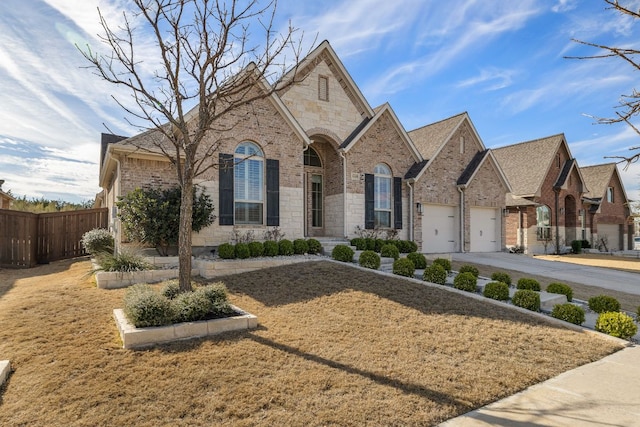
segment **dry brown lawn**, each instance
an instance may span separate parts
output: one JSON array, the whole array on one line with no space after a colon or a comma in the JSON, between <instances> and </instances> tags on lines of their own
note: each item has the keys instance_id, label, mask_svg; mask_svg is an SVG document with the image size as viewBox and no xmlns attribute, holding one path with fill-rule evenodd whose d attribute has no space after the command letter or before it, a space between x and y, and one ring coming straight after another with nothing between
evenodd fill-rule
<instances>
[{"instance_id":1,"label":"dry brown lawn","mask_svg":"<svg viewBox=\"0 0 640 427\"><path fill-rule=\"evenodd\" d=\"M112 317L112 309L120 306L125 290L99 290L86 275L91 265L85 260L59 262L29 270L0 270L0 359L10 359L14 372L0 392L0 426L93 426L100 425L143 426L366 425L432 425L501 398L577 366L599 359L619 349L613 342L594 335L555 327L539 318L440 289L359 270L326 261L287 266L224 278L233 303L259 316L259 330L226 334L213 338L185 341L139 351L123 350Z\"/></svg>"}]
</instances>

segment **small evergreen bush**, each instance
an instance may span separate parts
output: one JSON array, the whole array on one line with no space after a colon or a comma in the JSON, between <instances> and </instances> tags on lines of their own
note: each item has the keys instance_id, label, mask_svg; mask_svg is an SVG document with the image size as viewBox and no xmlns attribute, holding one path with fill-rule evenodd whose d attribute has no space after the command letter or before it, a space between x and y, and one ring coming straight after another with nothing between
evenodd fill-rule
<instances>
[{"instance_id":1,"label":"small evergreen bush","mask_svg":"<svg viewBox=\"0 0 640 427\"><path fill-rule=\"evenodd\" d=\"M211 300L199 289L194 290L196 291L180 293L172 300L173 310L173 322L177 323L184 322L191 322L205 319L212 310L213 306Z\"/></svg>"},{"instance_id":2,"label":"small evergreen bush","mask_svg":"<svg viewBox=\"0 0 640 427\"><path fill-rule=\"evenodd\" d=\"M458 273L472 273L476 279L479 275L479 270L474 266L468 265L464 265L462 266L461 266Z\"/></svg>"},{"instance_id":3,"label":"small evergreen bush","mask_svg":"<svg viewBox=\"0 0 640 427\"><path fill-rule=\"evenodd\" d=\"M321 252L322 251L322 247L321 243L317 239L311 238L307 240L308 246L309 247L308 252L310 254L317 254Z\"/></svg>"},{"instance_id":4,"label":"small evergreen bush","mask_svg":"<svg viewBox=\"0 0 640 427\"><path fill-rule=\"evenodd\" d=\"M582 240L573 240L571 243L572 251L574 254L578 254L582 253Z\"/></svg>"},{"instance_id":5,"label":"small evergreen bush","mask_svg":"<svg viewBox=\"0 0 640 427\"><path fill-rule=\"evenodd\" d=\"M585 320L585 314L584 310L580 307L570 303L563 304L558 304L553 307L551 314L552 317L575 324L580 326Z\"/></svg>"},{"instance_id":6,"label":"small evergreen bush","mask_svg":"<svg viewBox=\"0 0 640 427\"><path fill-rule=\"evenodd\" d=\"M455 288L461 290L469 292L476 292L477 280L476 276L470 271L458 273L454 279L453 283Z\"/></svg>"},{"instance_id":7,"label":"small evergreen bush","mask_svg":"<svg viewBox=\"0 0 640 427\"><path fill-rule=\"evenodd\" d=\"M254 257L259 257L263 256L264 252L264 246L262 242L256 241L254 241L247 244L250 252L250 256L256 258Z\"/></svg>"},{"instance_id":8,"label":"small evergreen bush","mask_svg":"<svg viewBox=\"0 0 640 427\"><path fill-rule=\"evenodd\" d=\"M425 269L427 264L427 263L425 256L421 253L415 252L411 252L407 254L407 258L409 259L413 262L416 269Z\"/></svg>"},{"instance_id":9,"label":"small evergreen bush","mask_svg":"<svg viewBox=\"0 0 640 427\"><path fill-rule=\"evenodd\" d=\"M375 240L374 238L374 243L375 247L374 248L375 252L380 253L381 253L382 249L383 246L387 244L386 240L385 240L377 238Z\"/></svg>"},{"instance_id":10,"label":"small evergreen bush","mask_svg":"<svg viewBox=\"0 0 640 427\"><path fill-rule=\"evenodd\" d=\"M170 279L172 280L165 281L163 286L161 289L161 294L165 297L171 300L175 298L180 292L179 279Z\"/></svg>"},{"instance_id":11,"label":"small evergreen bush","mask_svg":"<svg viewBox=\"0 0 640 427\"><path fill-rule=\"evenodd\" d=\"M491 276L491 280L504 283L508 285L509 287L512 283L512 280L509 274L505 272L497 271L499 272L494 272Z\"/></svg>"},{"instance_id":12,"label":"small evergreen bush","mask_svg":"<svg viewBox=\"0 0 640 427\"><path fill-rule=\"evenodd\" d=\"M277 242L276 241L268 240L263 243L263 245L264 253L263 251L264 256L270 257L274 257L278 255L279 251L279 246Z\"/></svg>"},{"instance_id":13,"label":"small evergreen bush","mask_svg":"<svg viewBox=\"0 0 640 427\"><path fill-rule=\"evenodd\" d=\"M218 256L223 259L234 259L236 255L235 252L235 246L229 243L223 243L218 246Z\"/></svg>"},{"instance_id":14,"label":"small evergreen bush","mask_svg":"<svg viewBox=\"0 0 640 427\"><path fill-rule=\"evenodd\" d=\"M540 307L540 297L539 293L529 289L518 289L515 293L512 299L512 303L516 306L524 308L533 311L539 311Z\"/></svg>"},{"instance_id":15,"label":"small evergreen bush","mask_svg":"<svg viewBox=\"0 0 640 427\"><path fill-rule=\"evenodd\" d=\"M483 293L485 297L501 301L505 301L509 299L509 287L506 283L498 281L494 281L486 284Z\"/></svg>"},{"instance_id":16,"label":"small evergreen bush","mask_svg":"<svg viewBox=\"0 0 640 427\"><path fill-rule=\"evenodd\" d=\"M547 285L546 292L550 293L559 294L563 294L567 297L567 301L570 302L572 301L572 288L566 284L558 282L554 282Z\"/></svg>"},{"instance_id":17,"label":"small evergreen bush","mask_svg":"<svg viewBox=\"0 0 640 427\"><path fill-rule=\"evenodd\" d=\"M283 239L278 242L278 254L281 255L286 256L290 256L294 254L294 248L293 244L290 240L286 239Z\"/></svg>"},{"instance_id":18,"label":"small evergreen bush","mask_svg":"<svg viewBox=\"0 0 640 427\"><path fill-rule=\"evenodd\" d=\"M173 318L173 313L171 301L162 295L154 291L149 285L143 284L137 284L128 288L124 298L124 312L128 320L137 328L162 326L170 324Z\"/></svg>"},{"instance_id":19,"label":"small evergreen bush","mask_svg":"<svg viewBox=\"0 0 640 427\"><path fill-rule=\"evenodd\" d=\"M450 273L452 269L451 263L449 259L443 258L436 258L433 262L433 264L437 264L442 266L447 273Z\"/></svg>"},{"instance_id":20,"label":"small evergreen bush","mask_svg":"<svg viewBox=\"0 0 640 427\"><path fill-rule=\"evenodd\" d=\"M251 253L249 247L247 243L244 243L240 242L242 243L237 243L235 246L235 254L236 258L241 259L246 259L250 257Z\"/></svg>"},{"instance_id":21,"label":"small evergreen bush","mask_svg":"<svg viewBox=\"0 0 640 427\"><path fill-rule=\"evenodd\" d=\"M332 254L332 258L338 261L347 262L353 262L354 251L350 247L346 245L338 245L333 248Z\"/></svg>"},{"instance_id":22,"label":"small evergreen bush","mask_svg":"<svg viewBox=\"0 0 640 427\"><path fill-rule=\"evenodd\" d=\"M418 246L416 242L408 240L406 243L408 249L408 253L410 253L417 252L418 248Z\"/></svg>"},{"instance_id":23,"label":"small evergreen bush","mask_svg":"<svg viewBox=\"0 0 640 427\"><path fill-rule=\"evenodd\" d=\"M394 274L406 277L414 277L415 267L413 263L410 259L406 258L399 258L394 261L393 266L393 274Z\"/></svg>"},{"instance_id":24,"label":"small evergreen bush","mask_svg":"<svg viewBox=\"0 0 640 427\"><path fill-rule=\"evenodd\" d=\"M100 266L100 270L108 272L131 272L148 270L152 268L152 265L145 261L141 255L132 250L123 249L115 255L109 252L102 252L97 255L97 261Z\"/></svg>"},{"instance_id":25,"label":"small evergreen bush","mask_svg":"<svg viewBox=\"0 0 640 427\"><path fill-rule=\"evenodd\" d=\"M386 244L381 247L380 255L383 257L393 258L394 260L398 260L400 254L398 248L393 244Z\"/></svg>"},{"instance_id":26,"label":"small evergreen bush","mask_svg":"<svg viewBox=\"0 0 640 427\"><path fill-rule=\"evenodd\" d=\"M434 262L431 266L426 267L423 276L423 280L429 282L438 284L443 285L446 283L447 273L443 266Z\"/></svg>"},{"instance_id":27,"label":"small evergreen bush","mask_svg":"<svg viewBox=\"0 0 640 427\"><path fill-rule=\"evenodd\" d=\"M588 307L593 311L597 313L614 312L620 311L620 304L618 300L613 297L605 295L600 295L589 298L588 303Z\"/></svg>"},{"instance_id":28,"label":"small evergreen bush","mask_svg":"<svg viewBox=\"0 0 640 427\"><path fill-rule=\"evenodd\" d=\"M112 252L114 248L114 239L111 233L105 229L97 228L86 232L82 235L81 242L82 246L86 252L93 256L102 252Z\"/></svg>"},{"instance_id":29,"label":"small evergreen bush","mask_svg":"<svg viewBox=\"0 0 640 427\"><path fill-rule=\"evenodd\" d=\"M589 241L587 240L583 240L582 239L581 244L582 249L590 249L591 247L591 245Z\"/></svg>"},{"instance_id":30,"label":"small evergreen bush","mask_svg":"<svg viewBox=\"0 0 640 427\"><path fill-rule=\"evenodd\" d=\"M360 254L359 261L359 265L365 268L373 269L375 270L379 269L381 261L380 257L377 253L373 251L365 250Z\"/></svg>"},{"instance_id":31,"label":"small evergreen bush","mask_svg":"<svg viewBox=\"0 0 640 427\"><path fill-rule=\"evenodd\" d=\"M228 301L227 291L226 287L222 282L218 282L197 288L196 291L202 293L211 303L211 310L208 317L218 317L233 314L233 310Z\"/></svg>"},{"instance_id":32,"label":"small evergreen bush","mask_svg":"<svg viewBox=\"0 0 640 427\"><path fill-rule=\"evenodd\" d=\"M541 289L540 285L538 281L532 278L520 278L517 283L517 289L522 290L527 290L538 291L538 293Z\"/></svg>"},{"instance_id":33,"label":"small evergreen bush","mask_svg":"<svg viewBox=\"0 0 640 427\"><path fill-rule=\"evenodd\" d=\"M612 336L624 339L629 339L637 333L638 329L631 316L630 316L625 313L617 311L619 312L605 312L598 315L595 326L596 331L602 332Z\"/></svg>"},{"instance_id":34,"label":"small evergreen bush","mask_svg":"<svg viewBox=\"0 0 640 427\"><path fill-rule=\"evenodd\" d=\"M400 253L404 253L406 254L414 252L417 250L417 246L414 242L407 240L395 240L394 243L398 248L400 252Z\"/></svg>"},{"instance_id":35,"label":"small evergreen bush","mask_svg":"<svg viewBox=\"0 0 640 427\"><path fill-rule=\"evenodd\" d=\"M376 250L376 243L375 239L368 237L366 239L365 237L366 250L372 250L378 252L380 251L378 250Z\"/></svg>"},{"instance_id":36,"label":"small evergreen bush","mask_svg":"<svg viewBox=\"0 0 640 427\"><path fill-rule=\"evenodd\" d=\"M307 241L304 239L294 239L293 244L294 254L298 254L299 255L308 253L309 247Z\"/></svg>"},{"instance_id":37,"label":"small evergreen bush","mask_svg":"<svg viewBox=\"0 0 640 427\"><path fill-rule=\"evenodd\" d=\"M350 245L356 247L356 250L367 250L367 243L365 239L363 238L358 238L360 237L352 239L351 238Z\"/></svg>"}]
</instances>

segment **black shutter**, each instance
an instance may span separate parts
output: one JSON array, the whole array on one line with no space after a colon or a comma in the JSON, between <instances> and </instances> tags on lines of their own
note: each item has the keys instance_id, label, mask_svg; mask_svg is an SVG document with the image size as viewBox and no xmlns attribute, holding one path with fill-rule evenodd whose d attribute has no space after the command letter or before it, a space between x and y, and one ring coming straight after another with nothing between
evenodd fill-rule
<instances>
[{"instance_id":1,"label":"black shutter","mask_svg":"<svg viewBox=\"0 0 640 427\"><path fill-rule=\"evenodd\" d=\"M374 174L365 174L365 229L374 229L375 218L374 209Z\"/></svg>"},{"instance_id":2,"label":"black shutter","mask_svg":"<svg viewBox=\"0 0 640 427\"><path fill-rule=\"evenodd\" d=\"M271 159L267 159L266 164L266 178L267 226L279 226L279 160Z\"/></svg>"},{"instance_id":3,"label":"black shutter","mask_svg":"<svg viewBox=\"0 0 640 427\"><path fill-rule=\"evenodd\" d=\"M394 229L402 229L402 178L398 177L393 177L393 197L394 219Z\"/></svg>"},{"instance_id":4,"label":"black shutter","mask_svg":"<svg viewBox=\"0 0 640 427\"><path fill-rule=\"evenodd\" d=\"M219 225L234 225L234 174L233 167L234 155L230 154L225 154L219 153Z\"/></svg>"}]
</instances>

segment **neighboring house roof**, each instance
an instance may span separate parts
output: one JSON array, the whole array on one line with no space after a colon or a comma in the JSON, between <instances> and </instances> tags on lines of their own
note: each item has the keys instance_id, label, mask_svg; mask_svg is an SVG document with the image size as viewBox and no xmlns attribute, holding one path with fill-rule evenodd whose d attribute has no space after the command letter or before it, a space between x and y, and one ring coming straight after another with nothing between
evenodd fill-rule
<instances>
[{"instance_id":1,"label":"neighboring house roof","mask_svg":"<svg viewBox=\"0 0 640 427\"><path fill-rule=\"evenodd\" d=\"M1 188L5 181L4 180L0 180L0 198L11 201L15 200L15 198L9 194L3 191Z\"/></svg>"},{"instance_id":2,"label":"neighboring house roof","mask_svg":"<svg viewBox=\"0 0 640 427\"><path fill-rule=\"evenodd\" d=\"M620 182L623 190L624 202L628 202L626 192L621 180L615 163L608 163L604 164L581 167L579 169L582 175L586 185L589 191L584 193L583 198L590 202L598 204L601 202L606 195L606 192L612 177L615 174Z\"/></svg>"},{"instance_id":3,"label":"neighboring house roof","mask_svg":"<svg viewBox=\"0 0 640 427\"><path fill-rule=\"evenodd\" d=\"M421 154L423 158L431 159L434 158L458 127L461 125L465 118L468 118L468 114L465 112L460 114L422 127L408 132L408 134ZM477 139L482 143L480 138Z\"/></svg>"}]
</instances>

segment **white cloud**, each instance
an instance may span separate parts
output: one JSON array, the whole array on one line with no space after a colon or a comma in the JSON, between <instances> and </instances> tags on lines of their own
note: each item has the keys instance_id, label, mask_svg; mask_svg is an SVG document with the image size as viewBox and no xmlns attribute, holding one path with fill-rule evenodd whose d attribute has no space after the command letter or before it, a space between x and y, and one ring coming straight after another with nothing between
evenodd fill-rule
<instances>
[{"instance_id":1,"label":"white cloud","mask_svg":"<svg viewBox=\"0 0 640 427\"><path fill-rule=\"evenodd\" d=\"M577 1L575 0L558 0L557 4L552 7L551 10L556 13L562 13L574 10L578 7Z\"/></svg>"},{"instance_id":2,"label":"white cloud","mask_svg":"<svg viewBox=\"0 0 640 427\"><path fill-rule=\"evenodd\" d=\"M490 67L481 70L480 73L475 76L459 82L458 81L457 88L464 88L476 86L484 86L484 90L489 91L503 89L510 86L513 81L513 77L516 72L517 71L505 69L499 69L494 67Z\"/></svg>"}]
</instances>

